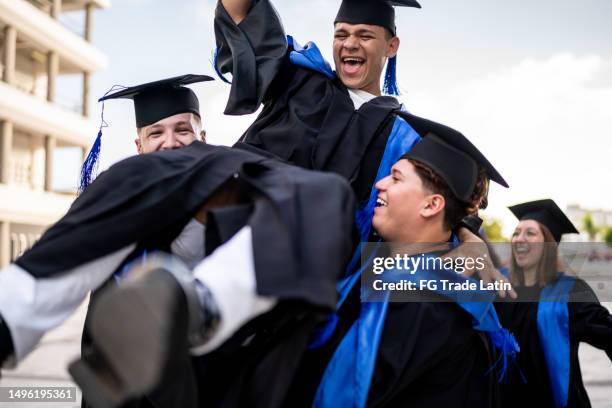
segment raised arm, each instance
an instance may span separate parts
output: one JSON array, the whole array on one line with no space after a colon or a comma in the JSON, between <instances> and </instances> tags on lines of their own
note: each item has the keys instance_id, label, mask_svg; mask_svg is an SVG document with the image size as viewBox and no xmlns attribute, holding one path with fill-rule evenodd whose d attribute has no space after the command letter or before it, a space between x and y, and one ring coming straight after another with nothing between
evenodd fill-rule
<instances>
[{"instance_id":1,"label":"raised arm","mask_svg":"<svg viewBox=\"0 0 612 408\"><path fill-rule=\"evenodd\" d=\"M239 24L247 15L252 3L252 0L222 0L221 2L223 6L236 25Z\"/></svg>"},{"instance_id":2,"label":"raised arm","mask_svg":"<svg viewBox=\"0 0 612 408\"><path fill-rule=\"evenodd\" d=\"M271 84L282 69L284 63L287 59L287 41L281 21L276 11L269 0L220 0L215 11L215 22L216 52L215 69L222 74L232 74L231 82L232 86L225 113L232 115L241 115L255 112L266 98L274 98L268 92Z\"/></svg>"}]
</instances>

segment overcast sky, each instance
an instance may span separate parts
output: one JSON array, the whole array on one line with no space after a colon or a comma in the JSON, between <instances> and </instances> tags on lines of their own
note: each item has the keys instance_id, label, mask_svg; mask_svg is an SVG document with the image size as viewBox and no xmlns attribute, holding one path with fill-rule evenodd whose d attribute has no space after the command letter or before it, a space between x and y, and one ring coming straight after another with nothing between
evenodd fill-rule
<instances>
[{"instance_id":1,"label":"overcast sky","mask_svg":"<svg viewBox=\"0 0 612 408\"><path fill-rule=\"evenodd\" d=\"M612 0L535 0L518 2L505 0L421 0L423 9L402 9L397 12L398 35L401 39L398 74L402 101L411 112L447 124L461 131L487 155L510 184L512 189L491 188L489 208L484 215L502 219L508 230L515 222L505 207L521 201L551 197L563 207L574 202L590 208L612 208L612 23ZM114 83L128 86L186 73L214 74L211 64L214 41L212 24L215 2L211 0L113 0L111 8L95 12L93 43L109 56L109 69L94 76L92 98L102 96ZM302 43L314 40L331 61L332 24L339 2L334 0L275 0L275 4L283 20L286 31ZM192 87L199 96L205 126L212 144L233 144L254 117L230 117L222 115L229 87L217 81ZM110 126L105 130L102 167L135 153L133 108L128 100L106 103L105 117ZM100 106L92 103L92 111L99 115Z\"/></svg>"}]
</instances>

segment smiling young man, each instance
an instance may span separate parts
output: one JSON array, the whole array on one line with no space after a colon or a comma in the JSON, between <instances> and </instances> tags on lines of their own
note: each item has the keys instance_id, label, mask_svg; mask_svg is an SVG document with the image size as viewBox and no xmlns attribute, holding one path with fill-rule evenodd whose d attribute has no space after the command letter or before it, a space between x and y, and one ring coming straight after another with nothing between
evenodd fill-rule
<instances>
[{"instance_id":1,"label":"smiling young man","mask_svg":"<svg viewBox=\"0 0 612 408\"><path fill-rule=\"evenodd\" d=\"M380 77L387 60L394 57L398 51L400 40L388 29L380 26L363 24L351 24L339 22L335 25L333 46L334 60L338 75L342 83L348 88L350 93L362 94L364 98L381 95Z\"/></svg>"},{"instance_id":2,"label":"smiling young man","mask_svg":"<svg viewBox=\"0 0 612 408\"><path fill-rule=\"evenodd\" d=\"M174 149L184 147L197 140L206 141L206 133L202 126L200 115L189 112L176 114L162 119L153 124L138 128L137 133L138 137L135 140L138 154L143 154L158 151Z\"/></svg>"},{"instance_id":3,"label":"smiling young man","mask_svg":"<svg viewBox=\"0 0 612 408\"><path fill-rule=\"evenodd\" d=\"M496 370L505 365L492 350L516 353L511 337L500 325L492 305L494 294L482 292L478 302L465 302L455 293L433 289L417 293L411 291L391 293L387 297L369 292L368 256L362 256L363 263L348 271L340 288L340 300L336 318L320 333L330 333L328 338L318 337L302 360L287 406L309 406L324 408L340 406L362 407L495 407ZM430 248L456 241L452 231L462 218L486 206L490 180L499 181L503 179L487 159L464 136L449 128L437 124L426 137L394 164L391 173L377 183L377 205L373 219L373 226L386 243L376 248L376 255L436 259L440 253ZM422 266L415 270L414 282L428 281L462 283L475 281L467 279L450 268L433 269ZM407 278L408 273L390 269L375 277L390 283Z\"/></svg>"},{"instance_id":4,"label":"smiling young man","mask_svg":"<svg viewBox=\"0 0 612 408\"><path fill-rule=\"evenodd\" d=\"M213 80L209 77L204 75L183 75L130 87L105 96L100 101L119 99L131 99L134 103L137 137L135 141L138 153L142 154L184 147L197 140L205 141L206 132L202 127L202 121L199 106L199 101L195 93L184 85Z\"/></svg>"},{"instance_id":5,"label":"smiling young man","mask_svg":"<svg viewBox=\"0 0 612 408\"><path fill-rule=\"evenodd\" d=\"M206 133L202 126L202 121L199 109L199 101L195 93L184 85L214 80L210 76L188 74L129 87L108 94L98 100L102 102L115 99L128 99L133 100L137 133L135 141L138 155L159 151L175 149L187 146L197 140L205 141ZM100 132L90 152L83 165L80 184L80 192L84 190L94 179L99 157L102 133Z\"/></svg>"},{"instance_id":6,"label":"smiling young man","mask_svg":"<svg viewBox=\"0 0 612 408\"><path fill-rule=\"evenodd\" d=\"M326 63L315 44L309 43L305 50L292 37L286 37L277 14L268 0L224 0L219 2L216 12L215 23L218 52L216 62L219 73L232 73L232 88L226 110L226 114L243 114L255 112L263 102L265 109L241 139L242 143L261 148L303 167L337 172L350 181L361 202L368 201L388 139L393 134L404 133L404 149L409 148L420 137L404 120L400 120L397 114L401 109L399 102L391 96L382 96L381 80L384 67L388 65L385 94L396 94L395 79L395 60L400 41L396 34L394 6L385 0L343 0L336 18L333 43L335 71ZM393 1L394 5L420 7L415 0Z\"/></svg>"},{"instance_id":7,"label":"smiling young man","mask_svg":"<svg viewBox=\"0 0 612 408\"><path fill-rule=\"evenodd\" d=\"M18 297L33 287L45 288L31 293L21 299L25 304L18 308L20 313L28 313L29 308L35 310L38 305L52 302L55 307L42 313L32 312L33 317L24 319L32 326L14 331L13 336L17 336L15 357L18 361L31 350L45 332L59 323L82 301L88 290L95 289L103 283L121 263L121 259L115 263L116 259L131 257L136 247L124 248L114 254L115 259L102 259L81 269L91 272L81 280L66 275L59 279L42 279L58 273L38 274L37 269L62 263L61 257L70 258L88 257L113 243L99 242L87 248L85 236L73 241L67 233L68 242L43 251L38 250L41 246L45 247L49 233L47 232L32 252L42 254L39 265L26 269L32 275L3 273L0 278L4 284L0 309L0 366L8 355L13 354L13 345L8 332L8 323L21 324L14 318L7 323L8 316L2 317L3 308L12 308L10 296L5 293L16 292ZM120 98L133 99L138 137L135 141L139 155L188 146L206 134L202 131L198 98L192 90L183 86L213 79L202 75L183 75L123 89L103 97L101 101ZM194 218L181 227L180 233L168 249L192 267L204 257L203 239L204 226ZM68 213L58 224L72 217L74 209L81 214L74 224L87 228L85 220L89 215L106 211L103 200L90 202L83 208L79 204L87 200L86 196L77 200ZM92 172L99 154L99 138L84 165L81 188L84 193L92 178ZM132 201L141 186L135 185L122 189L120 183L111 183L108 194L122 195L121 200ZM167 173L160 171L146 177L141 184L152 183L171 177L174 169L168 168ZM96 277L96 270L104 269L108 274L103 278ZM143 206L159 205L159 202L142 202ZM91 232L91 237L100 237L104 232ZM25 292L15 291L10 288L14 285ZM123 227L130 229L130 223L123 221ZM15 268L13 263L8 269ZM175 168L182 164L176 163ZM107 226L106 230L113 230Z\"/></svg>"}]
</instances>

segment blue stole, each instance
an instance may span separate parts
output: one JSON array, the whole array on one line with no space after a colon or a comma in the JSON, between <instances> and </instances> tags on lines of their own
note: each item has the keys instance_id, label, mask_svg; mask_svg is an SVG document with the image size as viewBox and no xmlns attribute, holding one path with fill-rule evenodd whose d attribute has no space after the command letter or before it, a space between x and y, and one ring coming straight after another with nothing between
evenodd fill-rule
<instances>
[{"instance_id":1,"label":"blue stole","mask_svg":"<svg viewBox=\"0 0 612 408\"><path fill-rule=\"evenodd\" d=\"M377 182L391 174L391 168L400 158L414 147L421 139L420 135L401 117L396 117L393 128L387 142L383 156L379 165L375 181L372 187L368 202L356 211L356 219L360 235L360 240L367 243L371 230L371 223L375 208L378 191L374 186Z\"/></svg>"},{"instance_id":2,"label":"blue stole","mask_svg":"<svg viewBox=\"0 0 612 408\"><path fill-rule=\"evenodd\" d=\"M374 183L367 203L356 210L356 220L360 236L360 241L367 242L371 231L371 224L377 197L377 191L374 186L377 182L391 173L391 167L421 139L417 132L401 117L397 117L390 135L387 141L384 153L380 163ZM357 247L346 269L345 276L340 279L337 284L337 291L340 297L337 306L337 310L345 299L349 292L361 275L361 271L354 273L358 268L361 257L361 250ZM329 340L337 323L337 315L332 313L324 326L318 329L308 348L318 348Z\"/></svg>"},{"instance_id":3,"label":"blue stole","mask_svg":"<svg viewBox=\"0 0 612 408\"><path fill-rule=\"evenodd\" d=\"M570 294L576 279L560 272L557 281L544 287L541 293L538 305L537 320L539 339L547 365L549 378L552 388L556 408L563 408L567 406L570 375L570 349L569 326L569 316L568 303Z\"/></svg>"},{"instance_id":4,"label":"blue stole","mask_svg":"<svg viewBox=\"0 0 612 408\"><path fill-rule=\"evenodd\" d=\"M568 304L570 294L576 279L560 272L556 281L545 286L540 293L537 314L537 324L539 340L547 366L549 380L551 384L556 408L563 408L567 406L570 374L570 350L569 327L569 315ZM510 276L508 268L502 268L501 271L506 277Z\"/></svg>"},{"instance_id":5,"label":"blue stole","mask_svg":"<svg viewBox=\"0 0 612 408\"><path fill-rule=\"evenodd\" d=\"M352 407L362 407L366 404L370 385L375 366L376 359L388 307L388 294L385 294L385 300L381 302L367 302L361 304L360 316L353 324L342 340L335 352L324 373L316 393L313 406L319 408ZM355 272L345 277L338 282L339 299L336 310L340 308L372 258L371 258ZM315 334L315 339L308 348L318 348L327 342L335 330L338 320L337 314L333 314L321 331ZM361 247L358 247L349 266L360 261Z\"/></svg>"},{"instance_id":6,"label":"blue stole","mask_svg":"<svg viewBox=\"0 0 612 408\"><path fill-rule=\"evenodd\" d=\"M303 67L320 73L332 80L336 78L336 74L332 69L329 63L324 58L315 43L309 41L303 48L292 36L288 35L287 38L289 47L293 49L289 55L290 61L295 65Z\"/></svg>"},{"instance_id":7,"label":"blue stole","mask_svg":"<svg viewBox=\"0 0 612 408\"><path fill-rule=\"evenodd\" d=\"M365 407L374 370L387 312L390 294L386 292L375 301L362 302L359 318L355 321L340 343L326 369L316 394L313 406L319 408L328 408L340 406L355 407ZM504 376L507 365L507 360L515 357L519 350L518 345L513 337L506 329L502 328L492 302L496 293L489 291L474 290L467 294L460 294L456 291L433 290L435 292L452 300L464 310L471 315L473 328L487 333L496 350L500 353L496 366L501 362L500 379ZM408 274L403 271L387 271L385 281L389 282L403 280L417 282L422 279L439 281L443 279L452 282L460 283L467 280L477 282L471 278L466 278L447 268L418 269L415 274ZM344 301L357 280L351 277L340 280L339 287L340 297L338 309ZM318 335L332 335L338 317L328 322L327 331ZM371 257L354 275L359 277L371 261ZM319 346L326 341L319 338L311 346ZM367 292L362 288L362 300L367 297ZM458 245L458 239L453 236L453 244ZM425 257L436 257L430 254Z\"/></svg>"}]
</instances>

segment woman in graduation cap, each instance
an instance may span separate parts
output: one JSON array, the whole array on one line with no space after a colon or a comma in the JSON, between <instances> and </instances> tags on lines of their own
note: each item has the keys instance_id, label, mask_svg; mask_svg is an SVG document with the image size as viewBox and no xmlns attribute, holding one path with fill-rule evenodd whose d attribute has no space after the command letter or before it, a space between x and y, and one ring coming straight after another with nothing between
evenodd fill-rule
<instances>
[{"instance_id":1,"label":"woman in graduation cap","mask_svg":"<svg viewBox=\"0 0 612 408\"><path fill-rule=\"evenodd\" d=\"M508 407L527 406L550 407L589 407L590 403L582 380L578 354L579 343L583 341L604 350L612 360L612 316L599 302L593 291L584 280L559 271L558 254L558 245L563 234L579 232L552 199L546 199L519 204L509 208L520 221L512 236L512 255L508 276L519 296L516 301L503 302L495 304L502 323L515 334L521 349L518 359L518 371L513 372L507 383L502 385L502 405Z\"/></svg>"},{"instance_id":2,"label":"woman in graduation cap","mask_svg":"<svg viewBox=\"0 0 612 408\"><path fill-rule=\"evenodd\" d=\"M473 302L459 294L433 290L425 292L425 301L409 292L400 294L404 298L394 298L395 294L369 297L363 289L369 287L360 275L367 274L370 262L359 265L360 257L358 252L339 285L340 297L338 311L321 330L301 363L300 374L294 382L287 406L337 407L489 407L495 404L497 375L495 361L517 353L516 344L509 333L501 327L493 306L494 293L477 291ZM489 180L500 176L492 165L465 137L455 130L430 122L428 126L431 131L409 152L393 165L392 173L376 184L378 205L373 220L374 227L392 249L396 245L426 243L454 245L458 242L452 230L462 218L486 206ZM414 274L401 274L401 279L417 282L421 280L462 282L471 281L451 269L426 270L420 269ZM387 271L375 278L392 282L394 277ZM443 251L423 255L437 258Z\"/></svg>"}]
</instances>

